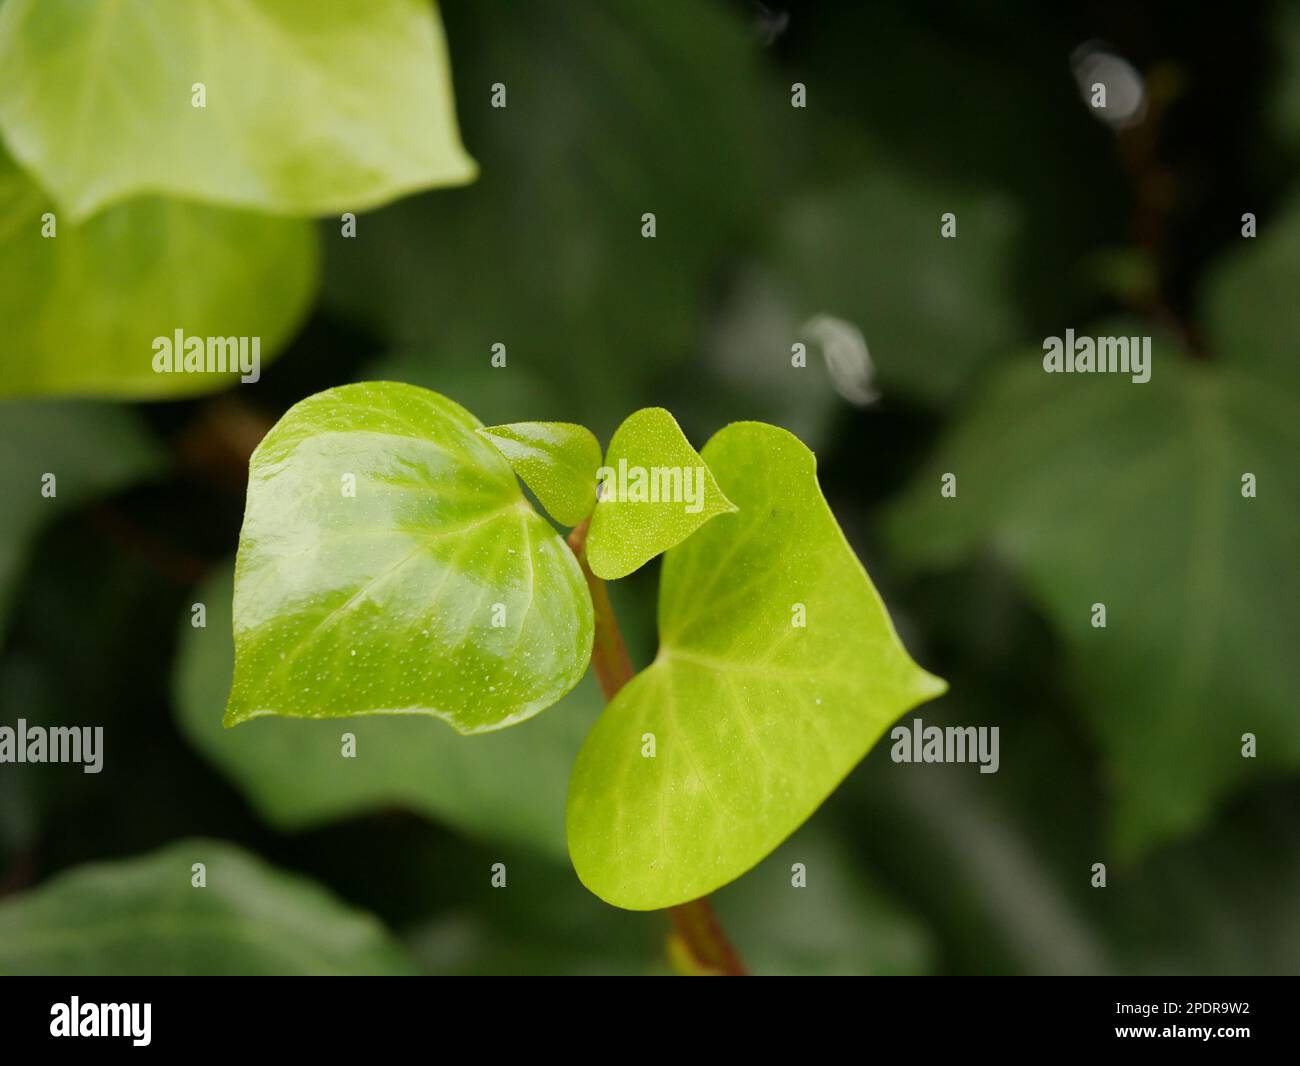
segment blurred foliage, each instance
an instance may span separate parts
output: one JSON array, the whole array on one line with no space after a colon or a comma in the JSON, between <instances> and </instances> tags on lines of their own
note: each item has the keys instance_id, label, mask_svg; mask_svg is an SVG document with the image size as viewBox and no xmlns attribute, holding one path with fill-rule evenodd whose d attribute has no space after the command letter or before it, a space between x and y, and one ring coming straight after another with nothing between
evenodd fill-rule
<instances>
[{"instance_id":1,"label":"blurred foliage","mask_svg":"<svg viewBox=\"0 0 1300 1066\"><path fill-rule=\"evenodd\" d=\"M164 467L164 456L131 410L120 407L70 402L32 402L4 405L0 426L0 497L6 502L0 516L0 637L4 633L7 611L31 543L42 527L63 512L72 511Z\"/></svg>"},{"instance_id":2,"label":"blurred foliage","mask_svg":"<svg viewBox=\"0 0 1300 1066\"><path fill-rule=\"evenodd\" d=\"M416 718L372 716L345 721L290 721L268 716L229 730L221 726L235 655L231 635L232 566L225 565L194 594L206 608L206 628L193 628L189 608L181 622L175 686L178 724L195 747L243 787L262 814L276 826L294 830L344 815L396 806L431 815L465 831L565 858L563 809L569 774L586 730L599 711L602 697L590 676L556 707L517 727L467 739L443 723ZM356 737L356 759L341 760L341 736L346 731Z\"/></svg>"},{"instance_id":3,"label":"blurred foliage","mask_svg":"<svg viewBox=\"0 0 1300 1066\"><path fill-rule=\"evenodd\" d=\"M1293 396L1300 387L1300 360L1296 359L1297 339L1300 334L1300 305L1295 296L1295 279L1300 276L1300 197L1294 197L1257 222L1261 229L1257 238L1225 255L1208 275L1204 292L1203 316L1211 355L1218 359L1277 383Z\"/></svg>"},{"instance_id":4,"label":"blurred foliage","mask_svg":"<svg viewBox=\"0 0 1300 1066\"><path fill-rule=\"evenodd\" d=\"M870 356L879 372L880 387L893 395L894 389L933 402L945 401L965 383L985 360L1004 352L1025 330L1008 285L1017 220L1014 206L1005 198L949 186L931 186L888 161L873 157L851 183L793 201L784 213L770 257L787 274L791 302L806 323L799 335L807 340L807 323L819 313L870 325ZM946 212L954 216L954 238L937 240ZM891 248L890 256L866 256L862 250L874 246ZM933 233L925 233L917 222L930 219ZM780 365L780 350L762 354Z\"/></svg>"},{"instance_id":5,"label":"blurred foliage","mask_svg":"<svg viewBox=\"0 0 1300 1066\"><path fill-rule=\"evenodd\" d=\"M153 197L128 201L79 224L55 218L51 237L43 235L44 217L54 206L0 148L0 271L9 282L0 290L0 314L9 325L0 346L0 396L68 394L131 397L169 397L207 391L238 379L238 371L225 375L153 373L154 338L171 340L179 327L190 337L259 337L261 365L269 364L299 326L312 301L317 277L317 236L309 223Z\"/></svg>"},{"instance_id":6,"label":"blurred foliage","mask_svg":"<svg viewBox=\"0 0 1300 1066\"><path fill-rule=\"evenodd\" d=\"M76 222L123 198L158 194L279 214L308 215L368 208L417 189L472 180L476 168L460 146L446 72L447 60L439 19L422 0L369 0L363 20L347 7L308 0L238 3L227 0L133 0L130 4L102 5L70 0L9 0L0 11L0 128L13 151Z\"/></svg>"},{"instance_id":7,"label":"blurred foliage","mask_svg":"<svg viewBox=\"0 0 1300 1066\"><path fill-rule=\"evenodd\" d=\"M1300 407L1284 393L1189 363L1177 347L1155 338L1150 382L1137 385L1125 375L1048 376L1033 352L998 376L936 453L891 517L890 538L901 561L951 565L982 543L1018 569L1074 656L1077 685L1105 751L1115 800L1116 844L1127 854L1197 825L1230 784L1259 778L1263 768L1300 768L1300 738L1286 694L1300 686L1299 666L1287 635L1300 632L1300 603L1268 562L1285 558L1300 510L1298 487L1286 468L1300 451ZM1142 323L1100 322L1089 336L1137 336ZM1269 505L1241 496L1244 472L1253 472ZM1247 731L1265 739L1257 760L1242 759L1242 738ZM956 471L957 497L939 497L941 476ZM1093 604L1106 607L1106 628L1093 628Z\"/></svg>"},{"instance_id":8,"label":"blurred foliage","mask_svg":"<svg viewBox=\"0 0 1300 1066\"><path fill-rule=\"evenodd\" d=\"M687 19L674 5L653 2L551 4L486 1L445 5L459 113L471 151L494 162L471 187L406 200L358 220L357 238L327 243L324 305L373 329L387 348L406 357L384 372L422 385L456 376L456 399L489 424L526 418L576 421L606 439L624 415L641 405L654 383L687 364L716 275L765 212L764 191L778 152L765 123L781 101L765 81L746 25L719 5L698 5ZM503 377L487 361L495 343L505 344L510 372L528 375L527 406L495 412ZM655 240L640 238L644 213L657 216ZM507 86L506 108L491 107L491 85Z\"/></svg>"},{"instance_id":9,"label":"blurred foliage","mask_svg":"<svg viewBox=\"0 0 1300 1066\"><path fill-rule=\"evenodd\" d=\"M35 974L266 975L399 974L413 972L400 949L375 918L349 910L312 882L280 873L226 843L208 840L183 840L147 856L123 862L87 865L53 879L49 884L0 911L0 973ZM205 882L197 891L184 874Z\"/></svg>"},{"instance_id":10,"label":"blurred foliage","mask_svg":"<svg viewBox=\"0 0 1300 1066\"><path fill-rule=\"evenodd\" d=\"M1277 71L1270 96L1270 106L1276 134L1290 152L1293 161L1300 156L1300 8L1293 4L1278 2L1273 35Z\"/></svg>"},{"instance_id":11,"label":"blurred foliage","mask_svg":"<svg viewBox=\"0 0 1300 1066\"><path fill-rule=\"evenodd\" d=\"M950 695L918 712L927 723L1000 726L1001 768L895 765L879 744L826 805L775 854L713 898L721 920L759 972L1295 973L1300 966L1300 720L1294 708L1297 377L1293 355L1300 267L1300 18L1295 5L1043 4L692 4L450 0L442 5L463 142L481 170L474 185L414 195L358 216L355 239L321 221L322 289L305 323L258 382L210 399L125 407L6 402L0 409L0 603L9 605L0 656L0 721L105 727L105 769L0 765L0 970L24 972L425 969L439 972L666 973L664 916L609 909L579 884L563 852L563 804L571 762L600 705L590 678L555 709L498 737L459 738L438 723L353 720L360 758L338 758L339 723L265 721L219 729L229 676L228 562L240 531L247 455L274 419L302 396L350 380L391 377L443 391L489 423L568 418L608 435L636 407L665 405L698 442L735 417L774 420L815 447L824 492L916 660L950 682ZM177 260L149 229L158 204L134 199L36 246L39 186L9 167L0 183L1 393L59 388L61 368L102 377L119 362L143 308L171 326L181 307L269 336L293 329L308 226L173 202L168 213L222 216ZM1041 374L1041 338L1120 321L1157 338L1151 383ZM1082 103L1070 56L1083 46L1112 49L1144 75L1146 120L1115 130ZM611 588L637 666L652 660L657 562ZM210 898L188 888L191 852L208 851ZM261 944L217 940L254 920ZM937 473L958 472L958 498L940 499ZM857 331L867 360L832 351ZM1258 734L1259 758L1239 758L1244 731ZM1094 601L1108 603L1107 629L1087 624ZM39 496L43 472L58 473L58 498ZM1243 471L1258 475L1258 498L1239 496ZM507 863L509 888L489 887L494 862ZM939 237L943 211L957 214L957 239ZM208 604L208 628L189 626L194 601ZM1089 887L1093 863L1107 863L1108 888ZM792 83L806 84L808 108L790 107ZM790 366L794 343L808 344L807 368ZM489 365L494 343L508 347L507 369ZM1258 237L1242 237L1242 213L1257 215ZM795 862L807 865L808 888L790 885ZM491 107L493 84L507 86L508 107ZM119 916L131 938L103 940Z\"/></svg>"}]
</instances>

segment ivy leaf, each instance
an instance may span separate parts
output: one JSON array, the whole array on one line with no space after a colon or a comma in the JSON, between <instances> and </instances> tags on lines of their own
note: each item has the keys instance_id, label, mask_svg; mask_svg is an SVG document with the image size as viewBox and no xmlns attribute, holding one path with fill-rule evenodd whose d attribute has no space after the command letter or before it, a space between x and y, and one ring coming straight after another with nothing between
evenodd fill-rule
<instances>
[{"instance_id":1,"label":"ivy leaf","mask_svg":"<svg viewBox=\"0 0 1300 1066\"><path fill-rule=\"evenodd\" d=\"M314 296L317 273L317 240L311 224L158 199L134 199L79 226L56 216L52 236L41 235L53 205L0 150L0 273L8 282L0 291L0 316L7 324L0 346L0 395L65 394L143 398L177 397L219 389L239 380L241 373L155 373L155 337L173 341L178 328L190 337L257 338L260 370L292 336Z\"/></svg>"},{"instance_id":2,"label":"ivy leaf","mask_svg":"<svg viewBox=\"0 0 1300 1066\"><path fill-rule=\"evenodd\" d=\"M1206 280L1203 308L1211 354L1253 374L1268 377L1291 389L1300 388L1300 372L1295 355L1295 337L1300 331L1300 310L1293 295L1300 273L1300 198L1293 198L1274 215L1257 218L1257 237L1240 239L1239 246L1218 262Z\"/></svg>"},{"instance_id":3,"label":"ivy leaf","mask_svg":"<svg viewBox=\"0 0 1300 1066\"><path fill-rule=\"evenodd\" d=\"M0 405L0 453L5 457L0 466L0 565L0 635L29 546L41 527L59 515L126 486L160 469L163 456L134 414L123 407L65 402ZM46 474L53 474L52 496L44 494Z\"/></svg>"},{"instance_id":4,"label":"ivy leaf","mask_svg":"<svg viewBox=\"0 0 1300 1066\"><path fill-rule=\"evenodd\" d=\"M751 869L811 815L902 712L945 691L945 683L920 669L904 651L876 591L843 536L817 485L814 455L789 433L760 423L735 423L716 434L702 453L740 510L710 523L664 557L659 608L660 649L656 661L621 690L594 726L578 757L570 786L566 820L571 857L583 884L611 904L635 910L669 907L707 894ZM644 757L648 734L654 734L655 757Z\"/></svg>"},{"instance_id":5,"label":"ivy leaf","mask_svg":"<svg viewBox=\"0 0 1300 1066\"><path fill-rule=\"evenodd\" d=\"M472 181L476 166L463 150L456 127L445 44L437 12L420 0L373 0L362 7L297 0L128 0L112 4L88 4L75 0L9 0L0 11L0 128L15 155L78 221L109 204L143 194L159 194L290 215L327 214L371 208L418 189Z\"/></svg>"},{"instance_id":6,"label":"ivy leaf","mask_svg":"<svg viewBox=\"0 0 1300 1066\"><path fill-rule=\"evenodd\" d=\"M195 591L195 601L205 605L206 627L194 628L188 606L181 626L173 686L178 724L192 745L239 787L266 821L279 830L302 830L334 820L399 805L475 836L527 848L562 860L566 855L563 812L569 773L587 728L602 706L602 696L590 675L547 713L519 727L465 739L434 722L376 716L344 722L263 718L238 729L221 728L221 704L230 687L234 661L231 619L233 566L225 566ZM343 732L353 734L355 757L343 758Z\"/></svg>"},{"instance_id":7,"label":"ivy leaf","mask_svg":"<svg viewBox=\"0 0 1300 1066\"><path fill-rule=\"evenodd\" d=\"M508 463L478 432L480 422L446 397L412 386L382 382L341 386L312 396L289 409L252 455L247 505L237 559L234 600L235 672L225 720L229 726L266 714L325 719L362 714L426 714L442 718L463 734L499 729L535 715L569 691L585 673L593 640L592 605L579 565L563 540L528 504Z\"/></svg>"},{"instance_id":8,"label":"ivy leaf","mask_svg":"<svg viewBox=\"0 0 1300 1066\"><path fill-rule=\"evenodd\" d=\"M887 532L901 558L915 567L952 567L987 546L1016 568L1067 644L1085 711L1107 757L1114 799L1113 838L1118 854L1129 857L1196 827L1231 789L1272 769L1300 767L1300 727L1291 708L1300 677L1293 636L1300 631L1300 603L1279 576L1291 564L1300 494L1291 466L1300 445L1300 410L1286 391L1188 363L1176 347L1153 337L1151 381L1134 385L1126 375L1044 374L1039 351L995 380L889 517ZM1142 335L1142 325L1121 323L1096 327L1100 336ZM956 473L957 497L940 498L940 476ZM1242 758L1243 733L1258 737L1257 757ZM1243 474L1255 475L1257 498L1243 497ZM1098 602L1106 608L1105 628L1093 626Z\"/></svg>"},{"instance_id":9,"label":"ivy leaf","mask_svg":"<svg viewBox=\"0 0 1300 1066\"><path fill-rule=\"evenodd\" d=\"M524 422L490 427L480 430L499 450L553 518L562 525L574 527L590 514L595 504L596 478L601 459L600 445L594 435L582 425L558 422Z\"/></svg>"},{"instance_id":10,"label":"ivy leaf","mask_svg":"<svg viewBox=\"0 0 1300 1066\"><path fill-rule=\"evenodd\" d=\"M402 975L415 971L401 947L374 917L342 903L313 881L275 869L227 842L190 838L137 858L79 866L0 906L0 973L11 975L106 976L170 975ZM192 887L194 863L204 863L206 888Z\"/></svg>"},{"instance_id":11,"label":"ivy leaf","mask_svg":"<svg viewBox=\"0 0 1300 1066\"><path fill-rule=\"evenodd\" d=\"M621 578L685 539L712 518L737 509L718 486L706 462L685 437L673 416L663 408L645 408L629 416L613 435L600 476L600 486L587 540L587 557L593 573L606 580Z\"/></svg>"}]
</instances>

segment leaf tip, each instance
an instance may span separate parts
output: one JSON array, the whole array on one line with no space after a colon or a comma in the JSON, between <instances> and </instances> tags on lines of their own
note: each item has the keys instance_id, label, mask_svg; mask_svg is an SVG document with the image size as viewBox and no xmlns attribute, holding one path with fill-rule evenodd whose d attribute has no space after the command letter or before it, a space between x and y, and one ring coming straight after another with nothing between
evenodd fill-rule
<instances>
[{"instance_id":1,"label":"leaf tip","mask_svg":"<svg viewBox=\"0 0 1300 1066\"><path fill-rule=\"evenodd\" d=\"M946 680L917 666L917 676L913 687L918 703L925 702L941 697L949 691L950 686Z\"/></svg>"}]
</instances>

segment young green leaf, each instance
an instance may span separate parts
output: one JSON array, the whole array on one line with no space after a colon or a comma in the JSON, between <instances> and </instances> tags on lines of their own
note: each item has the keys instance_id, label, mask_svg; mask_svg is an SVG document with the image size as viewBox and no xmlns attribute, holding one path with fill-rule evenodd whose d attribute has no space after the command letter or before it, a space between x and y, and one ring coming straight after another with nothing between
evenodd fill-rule
<instances>
[{"instance_id":1,"label":"young green leaf","mask_svg":"<svg viewBox=\"0 0 1300 1066\"><path fill-rule=\"evenodd\" d=\"M736 423L717 433L702 453L740 511L713 521L665 556L659 606L660 650L655 662L622 689L597 721L580 752L571 781L566 820L571 857L583 884L611 904L638 910L672 906L707 894L753 867L812 814L900 713L945 691L945 683L922 670L908 657L872 584L844 538L817 485L814 456L783 429L757 423Z\"/></svg>"},{"instance_id":2,"label":"young green leaf","mask_svg":"<svg viewBox=\"0 0 1300 1066\"><path fill-rule=\"evenodd\" d=\"M558 422L526 422L488 427L480 430L500 451L553 518L562 525L574 527L592 512L595 502L596 479L601 460L600 445L594 435L582 425Z\"/></svg>"},{"instance_id":3,"label":"young green leaf","mask_svg":"<svg viewBox=\"0 0 1300 1066\"><path fill-rule=\"evenodd\" d=\"M688 442L671 413L661 408L646 408L629 415L612 437L604 466L600 471L600 487L587 541L587 557L593 573L606 580L621 578L690 536L712 518L737 509L719 487L705 461Z\"/></svg>"},{"instance_id":4,"label":"young green leaf","mask_svg":"<svg viewBox=\"0 0 1300 1066\"><path fill-rule=\"evenodd\" d=\"M8 899L0 909L0 975L274 975L295 974L402 975L415 970L402 948L373 916L346 905L313 881L277 870L232 844L208 839L187 839L135 859L87 864L67 871L33 891ZM194 888L195 863L202 863L205 887Z\"/></svg>"},{"instance_id":5,"label":"young green leaf","mask_svg":"<svg viewBox=\"0 0 1300 1066\"><path fill-rule=\"evenodd\" d=\"M238 729L221 728L221 706L230 687L234 661L231 618L233 564L224 566L186 601L173 683L176 723L193 746L239 788L262 817L278 830L300 830L338 819L396 807L416 812L478 838L501 842L562 860L566 857L563 816L568 777L586 731L604 703L591 674L553 708L520 726L465 739L436 721L374 716L347 721L263 718ZM206 627L192 626L191 601L205 604ZM353 738L347 745L341 737L345 729Z\"/></svg>"},{"instance_id":6,"label":"young green leaf","mask_svg":"<svg viewBox=\"0 0 1300 1066\"><path fill-rule=\"evenodd\" d=\"M7 323L0 344L0 395L63 394L149 398L179 397L224 388L246 376L244 365L259 374L295 332L315 292L318 256L316 235L308 222L148 198L124 203L80 225L53 215L53 204L0 150L0 275L8 280L0 290L0 319ZM155 372L156 339L161 338L174 348L176 330L204 342L204 372ZM239 364L238 338L246 338L247 362L231 372L206 371L208 336L220 340L224 365ZM184 351L173 351L177 367Z\"/></svg>"},{"instance_id":7,"label":"young green leaf","mask_svg":"<svg viewBox=\"0 0 1300 1066\"><path fill-rule=\"evenodd\" d=\"M234 598L235 672L225 720L232 725L267 713L319 719L369 713L434 715L464 734L494 730L522 721L554 703L583 677L594 639L592 605L578 562L554 529L529 506L508 463L477 431L480 422L444 396L400 383L364 383L327 390L293 406L252 455L246 512L238 551Z\"/></svg>"},{"instance_id":8,"label":"young green leaf","mask_svg":"<svg viewBox=\"0 0 1300 1066\"><path fill-rule=\"evenodd\" d=\"M79 0L10 0L0 8L0 127L11 150L76 221L108 204L142 194L156 194L295 215L361 211L418 189L472 181L476 164L464 153L457 131L445 43L437 11L421 0L373 0L363 5L323 4L313 0L128 0L92 5Z\"/></svg>"}]
</instances>

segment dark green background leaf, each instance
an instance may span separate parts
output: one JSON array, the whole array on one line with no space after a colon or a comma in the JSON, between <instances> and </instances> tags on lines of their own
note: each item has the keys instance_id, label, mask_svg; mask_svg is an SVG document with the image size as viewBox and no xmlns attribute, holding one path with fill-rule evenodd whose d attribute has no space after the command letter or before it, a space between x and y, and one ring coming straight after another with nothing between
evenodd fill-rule
<instances>
[{"instance_id":1,"label":"dark green background leaf","mask_svg":"<svg viewBox=\"0 0 1300 1066\"><path fill-rule=\"evenodd\" d=\"M971 415L944 441L891 516L888 532L897 552L918 566L949 566L984 547L1014 565L1067 644L1092 727L1108 756L1109 782L1116 799L1115 843L1126 856L1196 828L1227 791L1300 763L1300 733L1288 693L1300 683L1288 635L1300 627L1300 606L1274 568L1287 553L1300 503L1289 466L1300 445L1300 412L1291 396L1248 379L1189 364L1176 346L1156 337L1150 383L1133 384L1126 375L1046 375L1039 353L1029 352L990 385ZM1132 322L1098 326L1098 337L1143 332ZM957 498L940 498L940 474L957 474ZM1242 758L1242 733L1259 737L1258 758ZM1244 472L1258 477L1259 498L1241 497ZM1106 604L1107 628L1092 627L1092 604Z\"/></svg>"},{"instance_id":2,"label":"dark green background leaf","mask_svg":"<svg viewBox=\"0 0 1300 1066\"><path fill-rule=\"evenodd\" d=\"M638 0L613 7L595 0L566 3L479 0L444 10L455 55L458 104L468 145L483 167L474 186L425 196L359 219L357 238L328 240L325 299L329 308L371 326L405 364L387 373L437 388L438 374L486 378L491 390L515 388L507 379L524 373L538 390L525 404L496 414L468 392L460 394L487 422L561 418L590 426L603 440L637 403L637 388L689 357L706 308L701 293L744 228L765 223L764 180L777 149L770 131L789 105L763 81L756 44L741 20L723 5L698 4L686 19L670 5ZM487 371L495 343L507 346L508 368ZM499 82L508 89L505 109L491 107L491 86ZM657 217L656 238L641 237L643 213Z\"/></svg>"},{"instance_id":3,"label":"dark green background leaf","mask_svg":"<svg viewBox=\"0 0 1300 1066\"><path fill-rule=\"evenodd\" d=\"M563 808L569 773L586 731L601 709L602 699L593 679L587 678L555 707L516 728L474 737L461 737L439 723L408 717L316 721L263 718L236 729L222 729L221 719L234 661L231 627L232 567L225 566L194 593L194 601L205 604L207 628L193 628L188 606L182 621L174 688L178 725L192 744L240 788L263 817L282 829L302 829L335 819L395 807L404 807L480 837L564 858ZM341 737L346 731L355 737L357 758L343 758Z\"/></svg>"},{"instance_id":4,"label":"dark green background leaf","mask_svg":"<svg viewBox=\"0 0 1300 1066\"><path fill-rule=\"evenodd\" d=\"M413 972L409 960L376 919L346 906L306 878L285 874L231 845L213 840L189 839L136 859L92 864L67 873L39 889L0 904L0 972L13 975L108 976L361 974L393 975ZM205 863L207 888L191 887L192 863Z\"/></svg>"},{"instance_id":5,"label":"dark green background leaf","mask_svg":"<svg viewBox=\"0 0 1300 1066\"><path fill-rule=\"evenodd\" d=\"M163 454L132 412L118 407L70 402L0 403L0 500L5 501L0 509L0 634L4 629L6 612L33 536L54 518L159 470L164 463ZM54 497L42 495L43 476L54 473Z\"/></svg>"}]
</instances>

